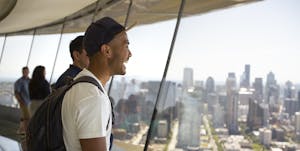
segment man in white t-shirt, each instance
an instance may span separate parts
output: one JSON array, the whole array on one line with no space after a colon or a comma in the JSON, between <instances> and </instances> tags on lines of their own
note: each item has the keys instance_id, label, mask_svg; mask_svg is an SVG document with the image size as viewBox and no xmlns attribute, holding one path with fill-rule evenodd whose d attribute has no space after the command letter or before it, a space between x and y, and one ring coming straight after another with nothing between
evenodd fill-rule
<instances>
[{"instance_id":1,"label":"man in white t-shirt","mask_svg":"<svg viewBox=\"0 0 300 151\"><path fill-rule=\"evenodd\" d=\"M67 151L108 151L111 144L110 140L112 128L112 112L111 103L107 94L104 88L107 82L112 75L124 75L126 72L126 68L124 64L128 61L132 54L128 48L129 43L126 32L124 27L109 17L105 17L91 24L87 29L85 33L83 45L90 59L90 64L88 68L81 71L75 78L75 79L82 76L89 76L95 78L99 83L104 91L105 92L100 91L97 86L89 83L79 83L75 85L65 94L62 105L62 113L63 135L64 141Z\"/></svg>"}]
</instances>

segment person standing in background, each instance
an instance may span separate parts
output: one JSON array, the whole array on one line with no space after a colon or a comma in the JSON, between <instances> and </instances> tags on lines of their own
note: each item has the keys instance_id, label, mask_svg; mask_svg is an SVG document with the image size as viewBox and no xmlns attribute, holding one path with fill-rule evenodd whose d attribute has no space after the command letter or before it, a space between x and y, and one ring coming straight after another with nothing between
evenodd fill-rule
<instances>
[{"instance_id":1,"label":"person standing in background","mask_svg":"<svg viewBox=\"0 0 300 151\"><path fill-rule=\"evenodd\" d=\"M43 101L50 93L50 85L48 81L45 78L46 71L44 66L38 65L40 66L36 66L33 72L32 77L32 78L29 83L29 91L31 102L30 107L30 111L32 117L38 108L43 102Z\"/></svg>"},{"instance_id":2,"label":"person standing in background","mask_svg":"<svg viewBox=\"0 0 300 151\"><path fill-rule=\"evenodd\" d=\"M83 68L87 68L89 64L89 58L85 49L83 49L83 40L84 36L81 35L81 36L76 37L75 39L70 42L70 44L69 48L71 57L73 61L73 65L72 63L67 70L60 76L54 86L54 89L57 89L65 85L75 77Z\"/></svg>"},{"instance_id":3,"label":"person standing in background","mask_svg":"<svg viewBox=\"0 0 300 151\"><path fill-rule=\"evenodd\" d=\"M19 134L25 134L27 128L28 122L30 118L29 107L30 101L29 90L28 86L30 81L29 74L29 70L27 66L22 68L22 77L17 80L14 84L14 93L17 100L20 106L21 113L20 126L17 132Z\"/></svg>"}]
</instances>

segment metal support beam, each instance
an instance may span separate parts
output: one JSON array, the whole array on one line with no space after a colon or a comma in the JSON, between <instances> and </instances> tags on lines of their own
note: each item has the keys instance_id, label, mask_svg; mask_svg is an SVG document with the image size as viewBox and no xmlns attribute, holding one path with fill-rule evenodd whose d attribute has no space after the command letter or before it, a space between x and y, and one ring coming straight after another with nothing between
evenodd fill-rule
<instances>
[{"instance_id":1,"label":"metal support beam","mask_svg":"<svg viewBox=\"0 0 300 151\"><path fill-rule=\"evenodd\" d=\"M176 40L177 34L181 19L183 10L184 9L185 1L186 0L182 0L181 3L178 14L177 19L177 20L174 32L173 37L170 48L167 60L165 67L163 76L161 81L160 84L157 97L155 103L153 112L149 128L147 135L146 142L144 147L144 151L146 151L148 150L148 146L151 138L152 128L153 130L154 120L156 119L157 111L157 106L159 102L161 95L161 91L163 86L165 85L166 77L169 65L172 56L174 45Z\"/></svg>"},{"instance_id":2,"label":"metal support beam","mask_svg":"<svg viewBox=\"0 0 300 151\"><path fill-rule=\"evenodd\" d=\"M4 39L1 53L0 60L0 64L1 64L4 52L6 43L7 35L6 33L4 36Z\"/></svg>"},{"instance_id":3,"label":"metal support beam","mask_svg":"<svg viewBox=\"0 0 300 151\"><path fill-rule=\"evenodd\" d=\"M54 72L54 71L56 64L58 55L60 48L62 38L64 29L65 28L66 18L63 20L65 20L63 24L62 25L60 36L57 49L55 58L52 70L51 75L49 82L51 84Z\"/></svg>"},{"instance_id":4,"label":"metal support beam","mask_svg":"<svg viewBox=\"0 0 300 151\"><path fill-rule=\"evenodd\" d=\"M99 7L100 6L101 6L104 1L104 0L101 1L102 2L101 5L100 4L100 0L97 0L96 8L95 9L94 14L92 18L92 22L94 22L96 17L98 13Z\"/></svg>"},{"instance_id":5,"label":"metal support beam","mask_svg":"<svg viewBox=\"0 0 300 151\"><path fill-rule=\"evenodd\" d=\"M29 54L28 54L26 66L30 65L29 64L30 58L31 58L31 54L32 50L35 37L36 33L36 29L35 27L33 34L30 47Z\"/></svg>"}]
</instances>

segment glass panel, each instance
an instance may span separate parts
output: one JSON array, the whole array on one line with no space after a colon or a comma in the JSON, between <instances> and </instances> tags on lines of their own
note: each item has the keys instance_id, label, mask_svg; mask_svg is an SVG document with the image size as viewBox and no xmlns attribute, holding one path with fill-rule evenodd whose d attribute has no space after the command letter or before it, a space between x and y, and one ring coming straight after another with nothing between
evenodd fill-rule
<instances>
[{"instance_id":1,"label":"glass panel","mask_svg":"<svg viewBox=\"0 0 300 151\"><path fill-rule=\"evenodd\" d=\"M114 127L114 138L116 138L114 142L114 150L143 150L143 146L145 143L146 138L158 91L159 84L163 74L170 45L176 21L174 19L160 23L156 23L140 26L139 24L127 31L128 36L130 43L129 48L132 53L132 56L126 65L127 73L125 76L114 76L114 79L110 95L112 96L115 105L116 121ZM146 19L160 17L164 16L166 14L157 14L147 13L147 10L142 10L137 3L134 2L132 6L131 14L130 14L127 27L139 22L136 18ZM162 149L165 148L163 144L158 143L157 146ZM149 1L149 5L148 9L152 9L152 5ZM176 16L178 12L172 12L172 15ZM165 13L169 16L171 12ZM153 138L157 136L154 134ZM109 9L112 11L115 9Z\"/></svg>"},{"instance_id":2,"label":"glass panel","mask_svg":"<svg viewBox=\"0 0 300 151\"><path fill-rule=\"evenodd\" d=\"M32 39L32 33L34 32L30 31L32 32L25 33L21 36L15 35L8 35L6 38L5 46L4 47L3 54L0 66L0 82L1 80L0 87L1 87L0 94L0 103L1 105L10 106L17 106L17 102L14 98L13 85L16 80L22 76L22 67L26 66L28 56ZM0 45L1 49L2 49L4 42L4 36L3 38L2 36Z\"/></svg>"},{"instance_id":3,"label":"glass panel","mask_svg":"<svg viewBox=\"0 0 300 151\"><path fill-rule=\"evenodd\" d=\"M60 33L62 25L58 25L56 26L50 27L37 30L32 49L31 56L29 63L29 67L32 72L36 66L40 65L45 66L46 70L46 78L49 83L51 75L51 74L54 63L55 57L57 50L60 37L60 34L44 34L48 31L55 31L56 33Z\"/></svg>"},{"instance_id":4,"label":"glass panel","mask_svg":"<svg viewBox=\"0 0 300 151\"><path fill-rule=\"evenodd\" d=\"M70 54L69 47L70 42L78 36L83 34L85 33L64 33L62 37L60 46L54 71L52 79L51 84L55 83L59 77L63 72L69 68L69 65L73 64L73 62ZM53 60L54 62L54 59Z\"/></svg>"},{"instance_id":5,"label":"glass panel","mask_svg":"<svg viewBox=\"0 0 300 151\"><path fill-rule=\"evenodd\" d=\"M283 148L288 146L295 150L300 129L296 129L299 124L298 114L299 108L299 74L298 68L300 64L298 60L300 45L298 41L300 37L299 24L299 2L290 0L282 1L270 0L211 12L201 15L190 15L193 13L186 10L181 24L166 81L176 82L176 112L178 116L171 123L172 136L168 144L168 150L260 150L274 148ZM195 1L187 0L185 9L192 6Z\"/></svg>"}]
</instances>

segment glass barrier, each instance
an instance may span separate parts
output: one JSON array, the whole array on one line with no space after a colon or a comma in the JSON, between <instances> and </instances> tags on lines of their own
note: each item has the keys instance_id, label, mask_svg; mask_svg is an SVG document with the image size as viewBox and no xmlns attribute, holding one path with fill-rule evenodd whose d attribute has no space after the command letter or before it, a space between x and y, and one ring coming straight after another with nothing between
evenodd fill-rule
<instances>
[{"instance_id":1,"label":"glass barrier","mask_svg":"<svg viewBox=\"0 0 300 151\"><path fill-rule=\"evenodd\" d=\"M176 19L178 12L166 12L159 7L151 8L156 1L145 2L147 7L141 7L138 1L133 1L126 26L136 25L127 31L130 44L129 46L132 56L126 64L127 74L123 76L114 76L110 93L114 103L116 119L113 132L115 140L112 150L143 150L156 101L157 101L157 114L154 120L149 150L167 151L180 150L260 150L274 148L295 148L300 139L299 86L299 69L300 63L296 57L300 56L299 6L299 2L289 0L283 1L275 0L263 1L251 4L235 6L227 8L229 1L224 1L223 9L216 10L196 16L193 10L201 7L193 3L197 0L186 0L184 10L167 73L166 80L161 84L176 23ZM46 75L48 82L53 71L52 84L67 69L72 62L69 52L69 44L71 40L84 33L72 33L71 27L76 26L76 21L65 24L63 35L60 42L60 34L46 35L42 34L55 30L60 30L63 26L40 29L36 31L29 60L29 68L31 72L38 65L46 66ZM13 93L13 82L21 76L21 68L26 64L29 53L33 31L32 33L22 36L7 35L5 47L0 65L0 104L7 104L5 100L10 100L10 105L15 104ZM119 5L127 6L120 10L113 6L96 14L96 19L106 16L114 17L114 11L127 12L129 1L113 1ZM179 10L180 0L168 7L175 7ZM166 19L157 23L152 22L155 17ZM210 8L209 3L202 2L201 8ZM136 18L145 19L146 24L141 25ZM4 37L0 37L0 47L4 42ZM119 18L124 25L126 17ZM94 16L88 15L85 20L90 20ZM151 9L160 12L154 14ZM54 63L57 50L57 62ZM106 86L108 91L110 82Z\"/></svg>"},{"instance_id":2,"label":"glass barrier","mask_svg":"<svg viewBox=\"0 0 300 151\"><path fill-rule=\"evenodd\" d=\"M177 12L163 12L160 14L156 14L148 13L146 9L141 9L137 3L133 3L128 21L127 28L135 24L135 26L127 31L129 42L129 48L132 54L132 56L126 64L126 70L127 72L125 76L114 76L113 82L110 93L114 103L116 119L114 127L114 150L143 150L143 146L145 143L150 122L158 92L158 88L162 78L171 41L175 26L176 20L170 20L160 23L156 23L143 25L139 25L139 20L135 20L137 15L142 15L146 16L138 18L152 18L164 16L165 14L177 16ZM151 7L150 2L148 7ZM113 11L115 9L109 9Z\"/></svg>"},{"instance_id":3,"label":"glass barrier","mask_svg":"<svg viewBox=\"0 0 300 151\"><path fill-rule=\"evenodd\" d=\"M153 139L154 144L158 140L166 140L167 150L260 150L274 148L283 148L280 144L284 141L286 146L296 149L299 129L298 117L299 107L296 102L299 102L299 73L297 69L300 63L297 59L299 55L299 40L300 32L297 27L300 23L298 19L299 13L296 13L294 1L264 1L261 2L218 10L201 15L191 15L192 13L185 11L179 30L166 81L175 82L174 87L176 94L174 99L176 104L174 110L177 116L173 116L168 112L157 117L157 139ZM185 8L192 5L193 0L187 0ZM175 118L168 122L168 115Z\"/></svg>"},{"instance_id":4,"label":"glass barrier","mask_svg":"<svg viewBox=\"0 0 300 151\"><path fill-rule=\"evenodd\" d=\"M59 50L57 57L56 63L54 68L53 75L51 82L51 84L54 84L62 73L66 71L73 62L71 56L69 49L70 49L69 46L70 42L78 36L81 35L85 34L83 33L64 33L62 36L61 42ZM51 61L54 62L54 59ZM50 72L49 74L51 74ZM56 53L56 50L55 51Z\"/></svg>"},{"instance_id":5,"label":"glass barrier","mask_svg":"<svg viewBox=\"0 0 300 151\"><path fill-rule=\"evenodd\" d=\"M22 76L22 68L26 65L30 49L32 39L32 35L33 31L25 33L23 36L9 35L7 35L5 43L4 42L4 37L1 38L1 43L0 45L2 50L4 44L4 48L1 53L2 53L2 59L0 65L0 105L10 106L13 107L17 106L17 102L14 98L13 85L16 80Z\"/></svg>"},{"instance_id":6,"label":"glass barrier","mask_svg":"<svg viewBox=\"0 0 300 151\"><path fill-rule=\"evenodd\" d=\"M11 35L7 35L5 44L2 54L2 58L0 66L1 73L0 78L9 81L13 81L17 78L19 78L22 74L22 67L26 66L27 61L30 49L32 38L32 36L33 32L29 32L22 36ZM4 36L2 39L1 49L3 48ZM17 61L14 59L11 58L16 58L19 60ZM16 73L20 73L18 75L14 74Z\"/></svg>"},{"instance_id":7,"label":"glass barrier","mask_svg":"<svg viewBox=\"0 0 300 151\"><path fill-rule=\"evenodd\" d=\"M33 71L36 66L41 65L45 67L46 71L46 78L49 83L50 79L54 63L55 58L59 43L60 38L60 34L43 34L43 33L54 30L58 33L62 32L61 31L62 25L58 25L56 26L50 27L36 30L36 33L32 48L31 57L29 61L29 65L28 65L30 70Z\"/></svg>"}]
</instances>

